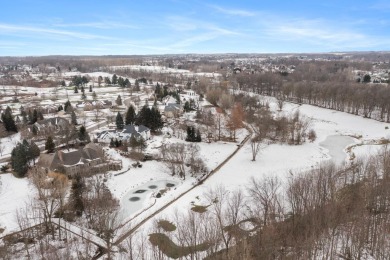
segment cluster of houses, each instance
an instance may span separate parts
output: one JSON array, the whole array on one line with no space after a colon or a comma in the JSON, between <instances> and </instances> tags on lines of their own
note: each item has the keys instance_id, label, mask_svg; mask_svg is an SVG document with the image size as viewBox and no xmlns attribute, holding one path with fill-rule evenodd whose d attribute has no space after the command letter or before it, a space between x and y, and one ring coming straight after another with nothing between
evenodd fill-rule
<instances>
[{"instance_id":1,"label":"cluster of houses","mask_svg":"<svg viewBox=\"0 0 390 260\"><path fill-rule=\"evenodd\" d=\"M107 108L112 108L113 104L112 101L106 100L98 100L94 101L85 101L79 102L76 104L76 108L79 108L84 110L85 111L90 111L96 108L102 109Z\"/></svg>"},{"instance_id":2,"label":"cluster of houses","mask_svg":"<svg viewBox=\"0 0 390 260\"><path fill-rule=\"evenodd\" d=\"M49 172L62 172L70 176L78 174L88 175L111 170L118 170L122 168L122 161L108 160L104 153L103 147L97 143L108 144L113 140L130 142L131 138L134 138L138 141L142 139L147 141L151 136L151 130L147 127L143 125L125 125L122 130L110 129L100 131L95 134L93 139L95 143L90 143L82 147L67 149L60 149L51 154L41 153L37 168ZM23 138L43 140L49 135L55 138L60 138L68 131L71 126L68 117L60 117L55 117L37 121L33 125L29 125L21 130ZM159 107L161 112L165 117L170 118L176 117L183 113L183 104L188 101L198 105L200 96L191 90L184 90L180 95L181 104L177 104L176 98L169 96L165 97ZM85 101L77 103L75 107L84 110L91 110L96 107L103 108L112 108L112 101L100 100L98 101ZM46 107L38 107L48 113L59 111L56 106L50 104Z\"/></svg>"}]
</instances>

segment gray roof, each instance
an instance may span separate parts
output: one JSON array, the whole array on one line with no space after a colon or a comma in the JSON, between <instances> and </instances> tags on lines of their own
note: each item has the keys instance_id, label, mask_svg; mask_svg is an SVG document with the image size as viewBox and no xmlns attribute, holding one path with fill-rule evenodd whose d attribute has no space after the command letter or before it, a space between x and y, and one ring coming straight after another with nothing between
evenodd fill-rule
<instances>
[{"instance_id":1,"label":"gray roof","mask_svg":"<svg viewBox=\"0 0 390 260\"><path fill-rule=\"evenodd\" d=\"M102 149L98 145L94 144L88 144L82 149L77 150L68 152L60 151L55 152L57 153L51 154L41 154L39 163L44 167L50 168L51 170L55 170L58 166L63 165L69 166L74 165L80 162L86 162L89 160L94 160L100 158L99 150Z\"/></svg>"},{"instance_id":2,"label":"gray roof","mask_svg":"<svg viewBox=\"0 0 390 260\"><path fill-rule=\"evenodd\" d=\"M147 127L143 125L139 125L138 130L139 133L149 131L151 130Z\"/></svg>"},{"instance_id":3,"label":"gray roof","mask_svg":"<svg viewBox=\"0 0 390 260\"><path fill-rule=\"evenodd\" d=\"M51 125L54 126L68 126L69 124L68 120L64 118L60 117L56 117L52 118L49 118L35 122L34 125L39 128L42 127L46 127ZM28 127L32 129L32 126L30 126Z\"/></svg>"},{"instance_id":4,"label":"gray roof","mask_svg":"<svg viewBox=\"0 0 390 260\"><path fill-rule=\"evenodd\" d=\"M100 139L106 135L108 133L115 133L115 130L105 130L107 131L103 131L97 135L97 138Z\"/></svg>"},{"instance_id":5,"label":"gray roof","mask_svg":"<svg viewBox=\"0 0 390 260\"><path fill-rule=\"evenodd\" d=\"M132 134L136 134L147 131L149 131L151 130L147 127L143 125L139 125L136 129L136 126L134 125L125 125L123 130L122 133Z\"/></svg>"},{"instance_id":6,"label":"gray roof","mask_svg":"<svg viewBox=\"0 0 390 260\"><path fill-rule=\"evenodd\" d=\"M136 128L135 130L135 125L125 125L123 130L122 133L134 134L137 133Z\"/></svg>"},{"instance_id":7,"label":"gray roof","mask_svg":"<svg viewBox=\"0 0 390 260\"><path fill-rule=\"evenodd\" d=\"M169 104L165 106L164 111L168 112L169 111L174 111L172 112L180 110L180 106L179 104L175 104L169 103Z\"/></svg>"}]
</instances>

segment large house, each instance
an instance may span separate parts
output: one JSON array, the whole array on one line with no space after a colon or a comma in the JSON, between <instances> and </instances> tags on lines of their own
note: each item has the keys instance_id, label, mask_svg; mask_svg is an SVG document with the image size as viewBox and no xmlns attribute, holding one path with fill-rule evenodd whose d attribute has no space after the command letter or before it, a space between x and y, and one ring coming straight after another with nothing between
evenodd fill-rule
<instances>
[{"instance_id":1,"label":"large house","mask_svg":"<svg viewBox=\"0 0 390 260\"><path fill-rule=\"evenodd\" d=\"M164 108L163 114L168 118L174 118L179 116L182 112L182 107L178 104L168 103Z\"/></svg>"},{"instance_id":2,"label":"large house","mask_svg":"<svg viewBox=\"0 0 390 260\"><path fill-rule=\"evenodd\" d=\"M177 104L177 99L169 95L165 97L164 97L162 101L163 105L164 105L162 111L161 111L164 116L168 118L172 118L177 117L183 112L182 106L179 104Z\"/></svg>"},{"instance_id":3,"label":"large house","mask_svg":"<svg viewBox=\"0 0 390 260\"><path fill-rule=\"evenodd\" d=\"M34 135L45 138L50 135L53 136L60 135L70 127L70 124L68 120L64 118L60 117L53 117L55 118L50 118L42 120L36 122L32 125L30 125L25 129L21 132L23 138L30 138Z\"/></svg>"},{"instance_id":4,"label":"large house","mask_svg":"<svg viewBox=\"0 0 390 260\"><path fill-rule=\"evenodd\" d=\"M89 143L83 148L78 149L69 151L64 150L56 151L55 153L49 154L42 153L39 160L38 167L44 168L47 172L54 171L61 172L70 176L74 176L78 174L89 175L93 174L100 173L110 170L118 170L122 168L121 161L106 160L104 153L101 147L97 144Z\"/></svg>"},{"instance_id":5,"label":"large house","mask_svg":"<svg viewBox=\"0 0 390 260\"><path fill-rule=\"evenodd\" d=\"M125 125L123 130L119 131L113 130L106 130L101 132L96 135L96 138L97 142L102 143L110 143L111 139L116 140L126 141L130 141L131 137L135 137L138 141L141 138L147 141L150 137L150 129L147 127L142 125L136 126L138 125Z\"/></svg>"}]
</instances>

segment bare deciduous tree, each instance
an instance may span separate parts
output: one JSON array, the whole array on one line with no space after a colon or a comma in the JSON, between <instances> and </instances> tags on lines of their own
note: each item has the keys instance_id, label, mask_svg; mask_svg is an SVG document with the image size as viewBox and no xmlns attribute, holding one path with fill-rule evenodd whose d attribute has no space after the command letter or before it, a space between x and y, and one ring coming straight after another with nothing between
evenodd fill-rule
<instances>
[{"instance_id":1,"label":"bare deciduous tree","mask_svg":"<svg viewBox=\"0 0 390 260\"><path fill-rule=\"evenodd\" d=\"M31 181L37 191L38 195L39 202L42 214L42 220L47 232L51 232L51 233L54 238L54 230L52 224L52 218L54 217L54 213L60 208L60 202L65 195L66 190L68 185L67 178L63 178L61 174L53 174L52 177L48 177L45 171L37 168L35 168L29 175Z\"/></svg>"},{"instance_id":2,"label":"bare deciduous tree","mask_svg":"<svg viewBox=\"0 0 390 260\"><path fill-rule=\"evenodd\" d=\"M252 155L252 161L256 161L256 158L258 154L260 151L262 143L260 142L262 141L260 137L258 136L256 136L251 139L250 143Z\"/></svg>"}]
</instances>

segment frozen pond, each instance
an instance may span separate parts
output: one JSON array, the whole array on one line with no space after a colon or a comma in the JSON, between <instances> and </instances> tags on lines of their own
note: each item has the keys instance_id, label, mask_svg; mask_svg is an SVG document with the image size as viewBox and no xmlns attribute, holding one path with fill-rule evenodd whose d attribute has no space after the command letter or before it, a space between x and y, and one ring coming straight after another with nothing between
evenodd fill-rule
<instances>
[{"instance_id":1,"label":"frozen pond","mask_svg":"<svg viewBox=\"0 0 390 260\"><path fill-rule=\"evenodd\" d=\"M320 143L320 146L327 149L331 158L335 164L341 164L346 161L345 160L347 156L347 155L344 151L345 148L349 145L353 143L354 143L354 139L348 136L334 135L330 136L328 136L324 141Z\"/></svg>"},{"instance_id":2,"label":"frozen pond","mask_svg":"<svg viewBox=\"0 0 390 260\"><path fill-rule=\"evenodd\" d=\"M131 190L125 194L121 201L121 205L120 216L121 219L125 219L129 217L138 211L145 207L146 208L154 202L154 198L150 199L153 194L155 196L162 190L174 189L178 183L174 181L162 180L156 181L151 181L144 184L136 188Z\"/></svg>"}]
</instances>

